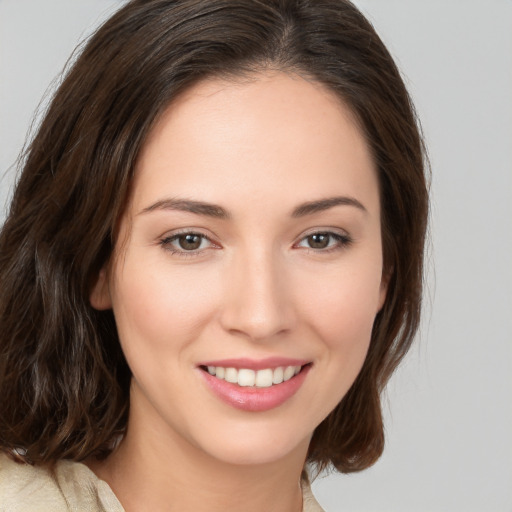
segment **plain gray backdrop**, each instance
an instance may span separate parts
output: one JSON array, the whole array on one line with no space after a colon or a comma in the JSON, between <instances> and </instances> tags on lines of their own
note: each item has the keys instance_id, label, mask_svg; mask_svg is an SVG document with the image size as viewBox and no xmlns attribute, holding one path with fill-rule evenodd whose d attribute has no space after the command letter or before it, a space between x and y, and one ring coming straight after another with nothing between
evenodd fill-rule
<instances>
[{"instance_id":1,"label":"plain gray backdrop","mask_svg":"<svg viewBox=\"0 0 512 512\"><path fill-rule=\"evenodd\" d=\"M313 491L328 512L442 512L512 512L512 16L512 0L357 0L357 5L368 16L398 62L422 120L432 164L432 213L424 323L415 347L392 380L385 395L386 453L373 468L359 474L330 476L316 480ZM111 0L0 0L0 204L5 206L15 175L13 165L24 142L36 109L48 86L58 75L75 46L123 2Z\"/></svg>"}]
</instances>

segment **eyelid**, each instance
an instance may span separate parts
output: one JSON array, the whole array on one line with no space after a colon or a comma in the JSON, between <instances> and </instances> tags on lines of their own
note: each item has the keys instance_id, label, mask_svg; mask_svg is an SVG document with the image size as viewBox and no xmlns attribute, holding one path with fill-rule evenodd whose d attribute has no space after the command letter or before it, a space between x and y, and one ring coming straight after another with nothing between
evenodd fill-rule
<instances>
[{"instance_id":1,"label":"eyelid","mask_svg":"<svg viewBox=\"0 0 512 512\"><path fill-rule=\"evenodd\" d=\"M212 234L206 233L204 228L195 227L191 227L177 228L177 229L166 231L163 235L159 236L159 240L170 239L178 236L190 234L198 235L203 237L215 243L214 240L216 237Z\"/></svg>"},{"instance_id":2,"label":"eyelid","mask_svg":"<svg viewBox=\"0 0 512 512\"><path fill-rule=\"evenodd\" d=\"M345 230L340 228L332 227L316 227L308 229L299 236L298 239L301 240L306 237L316 234L322 233L350 237L349 233Z\"/></svg>"}]
</instances>

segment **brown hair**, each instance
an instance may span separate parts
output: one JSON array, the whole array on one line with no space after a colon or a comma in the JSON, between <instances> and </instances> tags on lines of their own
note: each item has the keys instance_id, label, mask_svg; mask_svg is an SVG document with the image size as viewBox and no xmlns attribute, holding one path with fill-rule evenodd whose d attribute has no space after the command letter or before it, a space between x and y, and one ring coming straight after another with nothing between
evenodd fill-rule
<instances>
[{"instance_id":1,"label":"brown hair","mask_svg":"<svg viewBox=\"0 0 512 512\"><path fill-rule=\"evenodd\" d=\"M424 150L411 101L393 60L369 22L346 0L132 0L109 19L91 38L59 88L26 154L0 243L0 449L34 464L65 458L81 460L93 454L105 457L127 425L130 373L119 344L113 313L94 311L89 302L90 285L113 251L116 225L126 203L137 157L156 119L179 93L208 76L234 78L268 69L294 72L327 85L357 115L377 164L381 192L384 265L390 277L386 302L375 321L369 352L359 376L343 400L315 430L307 459L322 469L330 465L343 472L362 470L376 461L382 452L384 441L380 393L412 342L420 317L423 255L428 206Z\"/></svg>"}]
</instances>

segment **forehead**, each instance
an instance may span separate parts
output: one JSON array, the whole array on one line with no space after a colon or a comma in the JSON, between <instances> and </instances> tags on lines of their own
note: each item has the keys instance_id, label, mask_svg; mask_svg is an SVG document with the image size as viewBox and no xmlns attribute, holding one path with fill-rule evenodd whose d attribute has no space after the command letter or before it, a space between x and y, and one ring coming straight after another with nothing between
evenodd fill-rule
<instances>
[{"instance_id":1,"label":"forehead","mask_svg":"<svg viewBox=\"0 0 512 512\"><path fill-rule=\"evenodd\" d=\"M222 194L232 199L234 192L243 206L245 198L259 197L267 203L273 194L281 197L283 204L288 200L298 202L333 194L333 192L365 195L370 191L378 203L375 167L368 147L353 113L333 92L323 85L296 75L275 72L256 75L249 79L233 81L211 79L200 82L175 99L152 130L139 157L135 178L133 201L141 205L165 193L216 202L223 199Z\"/></svg>"}]
</instances>

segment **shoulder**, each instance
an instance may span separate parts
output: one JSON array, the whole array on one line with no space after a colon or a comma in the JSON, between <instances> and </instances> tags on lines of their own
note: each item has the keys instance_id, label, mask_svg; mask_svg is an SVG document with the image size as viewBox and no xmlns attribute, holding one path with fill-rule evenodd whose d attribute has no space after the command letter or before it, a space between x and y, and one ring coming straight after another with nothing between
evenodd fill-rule
<instances>
[{"instance_id":1,"label":"shoulder","mask_svg":"<svg viewBox=\"0 0 512 512\"><path fill-rule=\"evenodd\" d=\"M0 454L0 512L46 512L50 510L54 512L78 511L83 512L123 512L122 507L106 483L98 479L85 465L71 461L60 461L52 468L16 463L4 454Z\"/></svg>"},{"instance_id":2,"label":"shoulder","mask_svg":"<svg viewBox=\"0 0 512 512\"><path fill-rule=\"evenodd\" d=\"M62 511L67 510L66 502L50 472L44 468L14 462L4 454L0 454L0 512L16 512L24 510L51 510Z\"/></svg>"},{"instance_id":3,"label":"shoulder","mask_svg":"<svg viewBox=\"0 0 512 512\"><path fill-rule=\"evenodd\" d=\"M303 512L324 512L324 510L319 504L316 500L311 490L310 483L309 485L308 481L302 480L301 484L303 497Z\"/></svg>"}]
</instances>

